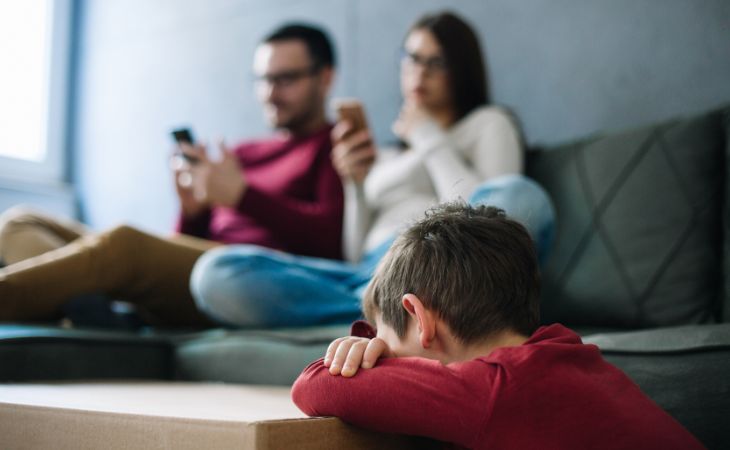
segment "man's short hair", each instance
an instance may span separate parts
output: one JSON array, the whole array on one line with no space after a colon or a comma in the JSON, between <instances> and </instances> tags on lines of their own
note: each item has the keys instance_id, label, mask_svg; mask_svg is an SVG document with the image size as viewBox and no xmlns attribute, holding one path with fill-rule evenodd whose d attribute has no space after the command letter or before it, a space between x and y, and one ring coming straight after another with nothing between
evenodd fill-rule
<instances>
[{"instance_id":1,"label":"man's short hair","mask_svg":"<svg viewBox=\"0 0 730 450\"><path fill-rule=\"evenodd\" d=\"M401 338L405 336L409 317L402 305L402 297L409 293L415 294L429 310L435 311L448 325L456 337L466 344L481 340L495 333L508 329L530 336L539 325L539 272L535 246L525 228L517 222L508 218L502 210L493 207L481 206L473 207L463 203L448 203L433 208L426 213L426 217L413 225L397 238L381 262L365 293L362 306L366 316L373 324L376 313L380 313L382 322L392 327Z\"/></svg>"},{"instance_id":2,"label":"man's short hair","mask_svg":"<svg viewBox=\"0 0 730 450\"><path fill-rule=\"evenodd\" d=\"M270 43L291 40L299 40L303 41L308 50L315 69L320 69L326 67L335 67L336 63L334 50L330 40L326 32L318 27L312 25L301 23L288 23L276 29L263 40L264 43Z\"/></svg>"}]
</instances>

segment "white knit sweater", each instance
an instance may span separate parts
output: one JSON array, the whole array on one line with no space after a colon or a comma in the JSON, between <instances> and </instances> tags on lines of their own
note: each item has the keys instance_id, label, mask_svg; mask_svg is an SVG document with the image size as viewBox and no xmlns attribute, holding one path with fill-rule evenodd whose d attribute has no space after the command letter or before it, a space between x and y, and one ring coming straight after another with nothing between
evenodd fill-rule
<instances>
[{"instance_id":1,"label":"white knit sweater","mask_svg":"<svg viewBox=\"0 0 730 450\"><path fill-rule=\"evenodd\" d=\"M358 185L350 181L345 183L345 210L343 236L345 258L353 263L359 261L363 254L397 233L411 222L423 217L425 210L440 202L461 198L466 200L480 183L499 175L523 172L523 153L517 128L510 116L501 107L479 107L446 131L431 121L420 124L410 135L411 147L405 151L398 149L380 149L376 162L363 184Z\"/></svg>"}]
</instances>

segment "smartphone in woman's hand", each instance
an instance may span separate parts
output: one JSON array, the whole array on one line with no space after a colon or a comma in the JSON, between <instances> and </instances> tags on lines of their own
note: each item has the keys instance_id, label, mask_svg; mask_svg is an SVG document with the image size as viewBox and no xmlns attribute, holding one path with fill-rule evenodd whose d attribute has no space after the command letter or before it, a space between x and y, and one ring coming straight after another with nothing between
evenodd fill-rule
<instances>
[{"instance_id":1,"label":"smartphone in woman's hand","mask_svg":"<svg viewBox=\"0 0 730 450\"><path fill-rule=\"evenodd\" d=\"M337 115L338 121L347 121L351 124L352 128L347 134L352 134L365 129L368 127L363 105L358 99L335 99L333 102L334 108Z\"/></svg>"}]
</instances>

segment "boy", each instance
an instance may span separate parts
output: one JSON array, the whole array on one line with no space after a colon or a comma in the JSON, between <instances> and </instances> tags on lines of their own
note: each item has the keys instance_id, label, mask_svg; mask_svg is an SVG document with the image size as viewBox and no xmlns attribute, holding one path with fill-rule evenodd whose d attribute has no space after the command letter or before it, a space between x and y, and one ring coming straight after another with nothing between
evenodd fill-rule
<instances>
[{"instance_id":1,"label":"boy","mask_svg":"<svg viewBox=\"0 0 730 450\"><path fill-rule=\"evenodd\" d=\"M583 344L577 334L558 324L539 327L539 273L533 244L524 228L496 208L448 204L435 208L397 239L380 264L363 298L364 316L376 326L377 334L365 323L353 325L354 336L337 339L329 347L324 358L309 365L294 384L292 398L307 415L332 415L358 426L381 431L424 436L468 448L499 449L509 448L574 449L695 449L703 446L684 428L649 399L621 371L604 361L597 346Z\"/></svg>"}]
</instances>

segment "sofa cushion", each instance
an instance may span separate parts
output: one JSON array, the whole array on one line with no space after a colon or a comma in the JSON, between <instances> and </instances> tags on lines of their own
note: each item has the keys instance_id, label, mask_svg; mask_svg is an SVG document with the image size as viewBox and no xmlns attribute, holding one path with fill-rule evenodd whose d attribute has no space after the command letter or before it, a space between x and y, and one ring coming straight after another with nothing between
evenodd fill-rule
<instances>
[{"instance_id":1,"label":"sofa cushion","mask_svg":"<svg viewBox=\"0 0 730 450\"><path fill-rule=\"evenodd\" d=\"M220 381L234 383L280 385L291 385L305 367L311 362L324 356L325 351L331 341L339 337L349 335L350 325L331 325L315 327L297 328L234 330L218 329L176 338L175 362L177 379L193 381Z\"/></svg>"},{"instance_id":2,"label":"sofa cushion","mask_svg":"<svg viewBox=\"0 0 730 450\"><path fill-rule=\"evenodd\" d=\"M723 128L723 110L694 117L604 136L597 136L573 143L533 152L528 155L528 173L546 188L554 201L557 213L556 242L544 268L542 309L544 322L564 322L569 324L626 327L647 327L709 322L718 317L722 295L722 245L723 203L725 184L725 132Z\"/></svg>"},{"instance_id":3,"label":"sofa cushion","mask_svg":"<svg viewBox=\"0 0 730 450\"><path fill-rule=\"evenodd\" d=\"M85 329L67 329L51 326L0 324L0 382L85 379L171 379L173 375L172 345L167 338L155 336L146 336L140 333Z\"/></svg>"},{"instance_id":4,"label":"sofa cushion","mask_svg":"<svg viewBox=\"0 0 730 450\"><path fill-rule=\"evenodd\" d=\"M730 323L686 326L620 333L608 333L584 337L584 342L598 345L607 360L621 369L654 401L689 430L709 448L730 448L730 428L726 427L727 413L730 407Z\"/></svg>"}]
</instances>

